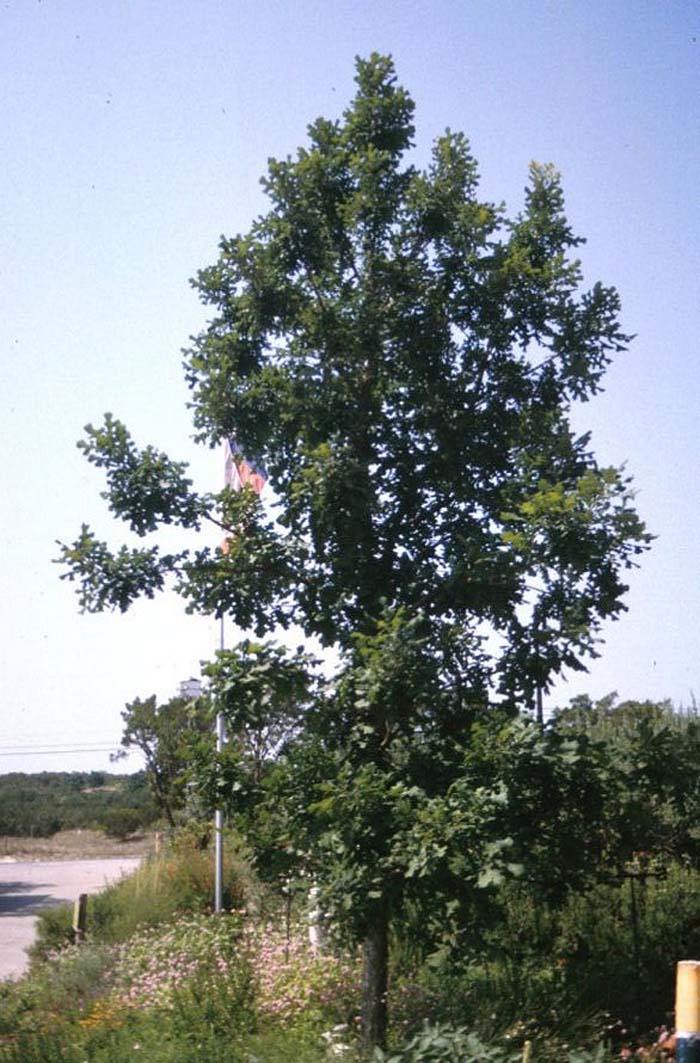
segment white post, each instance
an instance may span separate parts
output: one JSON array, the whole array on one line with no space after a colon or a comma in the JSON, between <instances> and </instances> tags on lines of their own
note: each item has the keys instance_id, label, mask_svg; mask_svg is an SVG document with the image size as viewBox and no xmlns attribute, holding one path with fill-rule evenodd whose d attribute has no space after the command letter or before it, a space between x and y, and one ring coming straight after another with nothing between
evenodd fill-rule
<instances>
[{"instance_id":1,"label":"white post","mask_svg":"<svg viewBox=\"0 0 700 1063\"><path fill-rule=\"evenodd\" d=\"M310 908L308 917L309 925L308 932L309 940L312 952L316 954L324 949L326 942L326 926L323 913L320 907L319 896L319 890L317 886L312 886L309 891L309 904Z\"/></svg>"}]
</instances>

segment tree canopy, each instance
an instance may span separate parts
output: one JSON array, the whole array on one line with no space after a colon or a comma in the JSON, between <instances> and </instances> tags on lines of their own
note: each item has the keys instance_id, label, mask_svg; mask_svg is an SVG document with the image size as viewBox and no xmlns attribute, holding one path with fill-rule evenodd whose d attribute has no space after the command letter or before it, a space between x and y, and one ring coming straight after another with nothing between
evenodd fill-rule
<instances>
[{"instance_id":1,"label":"tree canopy","mask_svg":"<svg viewBox=\"0 0 700 1063\"><path fill-rule=\"evenodd\" d=\"M309 127L309 143L294 159L272 160L263 184L272 208L243 236L222 239L219 259L193 282L215 316L187 354L186 367L198 436L212 445L233 432L243 453L263 456L275 488L276 520L266 517L253 497L198 497L180 464L149 447L139 451L122 424L110 417L81 444L89 461L106 468L110 508L140 537L172 522L194 529L207 516L246 530L226 556L213 549L162 556L156 547L111 552L87 530L62 554L86 609L125 608L139 594L153 594L172 572L192 609L230 614L243 626L265 631L294 619L329 644L349 645L354 631L370 631L383 610L402 606L429 617L432 629L462 623L478 672L513 698L526 698L564 667L578 668L592 652L601 622L623 609L624 571L647 542L621 471L597 466L587 435L575 436L569 423L570 406L595 394L611 355L625 347L615 290L598 284L580 293L581 267L571 253L581 242L566 220L559 176L551 166L532 165L523 210L513 219L479 195L477 166L464 135L449 132L437 139L425 171L405 161L413 143L413 101L396 82L391 60L375 56L357 64L358 93L340 121L318 120ZM483 624L498 633L497 649L484 648Z\"/></svg>"},{"instance_id":2,"label":"tree canopy","mask_svg":"<svg viewBox=\"0 0 700 1063\"><path fill-rule=\"evenodd\" d=\"M131 748L138 748L144 759L146 776L156 807L171 827L175 825L177 812L186 802L187 764L196 754L199 746L203 741L208 753L212 752L211 713L203 697L198 700L174 697L166 704L157 704L156 695L144 699L138 698L126 705L121 714L124 725L120 744L122 748L112 759L117 760L126 755Z\"/></svg>"}]
</instances>

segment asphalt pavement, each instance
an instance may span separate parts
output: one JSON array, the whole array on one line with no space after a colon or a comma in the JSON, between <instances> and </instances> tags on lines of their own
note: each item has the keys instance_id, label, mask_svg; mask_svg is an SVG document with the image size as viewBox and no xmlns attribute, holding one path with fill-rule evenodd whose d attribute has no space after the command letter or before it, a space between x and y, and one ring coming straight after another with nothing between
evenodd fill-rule
<instances>
[{"instance_id":1,"label":"asphalt pavement","mask_svg":"<svg viewBox=\"0 0 700 1063\"><path fill-rule=\"evenodd\" d=\"M136 869L140 862L139 858L104 858L99 859L44 862L17 862L0 859L0 979L21 976L28 964L28 958L25 951L34 940L37 915L44 909L66 903L73 903L81 893L92 894Z\"/></svg>"}]
</instances>

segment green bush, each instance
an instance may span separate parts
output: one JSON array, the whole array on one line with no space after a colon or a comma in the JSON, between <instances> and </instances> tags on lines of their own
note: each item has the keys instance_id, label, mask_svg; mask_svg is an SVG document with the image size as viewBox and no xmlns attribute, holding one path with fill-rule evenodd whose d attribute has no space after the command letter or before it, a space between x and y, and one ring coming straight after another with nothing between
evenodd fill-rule
<instances>
[{"instance_id":1,"label":"green bush","mask_svg":"<svg viewBox=\"0 0 700 1063\"><path fill-rule=\"evenodd\" d=\"M5 1063L120 1063L125 1059L140 1058L152 1063L284 1063L291 1057L299 1063L322 1063L324 1047L317 1033L269 1027L267 1021L254 1031L256 1016L253 995L256 979L241 917L184 914L162 926L142 930L118 946L88 944L66 948L35 969L29 978L0 988L0 999L7 1022L0 1030L0 1060Z\"/></svg>"},{"instance_id":2,"label":"green bush","mask_svg":"<svg viewBox=\"0 0 700 1063\"><path fill-rule=\"evenodd\" d=\"M644 1031L668 1021L674 1002L674 985L676 962L700 955L700 871L670 866L664 878L624 883L619 886L599 887L584 896L572 897L562 915L555 947L570 990L583 1006L604 1008L626 1025Z\"/></svg>"},{"instance_id":3,"label":"green bush","mask_svg":"<svg viewBox=\"0 0 700 1063\"><path fill-rule=\"evenodd\" d=\"M502 1043L514 1051L530 1040L534 1047L536 1060L560 1059L573 1044L589 1046L608 1036L609 1020L605 1014L582 1005L574 993L570 992L560 971L545 961L521 963L503 960L459 965L448 962L425 966L412 974L396 974L390 983L389 1000L393 1044L400 1037L415 1034L424 1020L452 1028L468 1028L485 1043Z\"/></svg>"},{"instance_id":4,"label":"green bush","mask_svg":"<svg viewBox=\"0 0 700 1063\"><path fill-rule=\"evenodd\" d=\"M74 937L72 928L73 918L73 905L67 904L43 910L37 919L35 939L28 951L32 963L44 959L51 953L61 949L72 943Z\"/></svg>"},{"instance_id":5,"label":"green bush","mask_svg":"<svg viewBox=\"0 0 700 1063\"><path fill-rule=\"evenodd\" d=\"M670 1022L674 998L675 967L679 960L700 956L700 871L671 865L661 878L651 877L599 885L583 893L571 893L560 908L544 903L524 884L511 884L500 889L501 915L461 952L457 949L423 963L407 950L403 967L394 966L389 998L393 1028L407 1036L423 1018L473 1030L488 1042L507 1036L516 1044L528 1039L548 1056L575 1044L590 1046L603 1039L643 1036Z\"/></svg>"},{"instance_id":6,"label":"green bush","mask_svg":"<svg viewBox=\"0 0 700 1063\"><path fill-rule=\"evenodd\" d=\"M104 946L86 944L69 946L52 955L49 962L34 966L29 976L17 981L0 982L0 1039L28 1035L40 1037L48 1028L54 1033L64 1025L75 1021L108 986L113 957L110 949Z\"/></svg>"},{"instance_id":7,"label":"green bush","mask_svg":"<svg viewBox=\"0 0 700 1063\"><path fill-rule=\"evenodd\" d=\"M676 962L700 955L700 871L670 865L661 878L601 884L583 893L571 893L560 909L543 903L525 886L513 884L501 890L501 918L484 931L475 954L453 954L420 970L418 980L428 1003L424 1015L477 1029L487 1039L517 1025L525 1038L554 1037L566 1043L594 1043L616 1025L644 1034L668 1022L673 1005Z\"/></svg>"},{"instance_id":8,"label":"green bush","mask_svg":"<svg viewBox=\"0 0 700 1063\"><path fill-rule=\"evenodd\" d=\"M100 827L107 836L123 840L143 827L144 822L142 813L132 808L119 806L105 810L101 817Z\"/></svg>"}]
</instances>

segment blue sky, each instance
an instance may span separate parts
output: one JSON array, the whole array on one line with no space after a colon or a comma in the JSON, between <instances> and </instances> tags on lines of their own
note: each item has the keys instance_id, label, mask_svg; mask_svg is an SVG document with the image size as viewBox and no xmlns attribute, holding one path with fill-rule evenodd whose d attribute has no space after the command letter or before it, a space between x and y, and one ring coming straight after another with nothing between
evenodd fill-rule
<instances>
[{"instance_id":1,"label":"blue sky","mask_svg":"<svg viewBox=\"0 0 700 1063\"><path fill-rule=\"evenodd\" d=\"M610 627L590 674L560 685L550 703L584 692L688 701L700 688L696 618L700 613L698 428L700 299L700 10L695 2L608 0L463 0L296 3L207 0L5 0L0 7L0 349L2 356L3 487L0 564L2 597L0 771L105 768L107 753L39 754L37 746L115 745L125 701L154 692L166 699L216 646L216 624L184 615L176 599L139 604L127 615L80 616L71 588L57 579L55 539L74 539L83 519L116 544L121 538L100 501L101 479L74 448L83 426L109 410L126 422L139 443L154 442L192 465L198 485L215 490L221 482L221 455L193 447L179 351L206 320L187 279L215 258L219 235L245 231L265 205L259 183L268 157L289 154L304 142L306 126L317 115L338 116L351 95L354 55L389 51L417 106L416 161L426 160L432 138L448 126L467 133L480 164L483 195L518 210L531 158L561 169L570 220L588 242L581 250L586 282L614 283L622 296L624 328L638 337L608 372L605 394L575 413L577 426L591 429L599 458L626 466L636 482L638 508L658 540L630 581L627 616Z\"/></svg>"}]
</instances>

